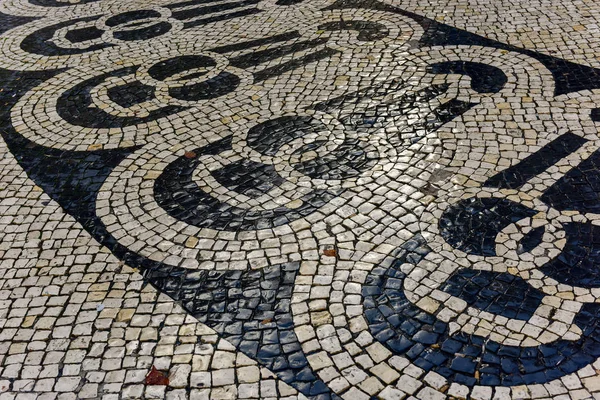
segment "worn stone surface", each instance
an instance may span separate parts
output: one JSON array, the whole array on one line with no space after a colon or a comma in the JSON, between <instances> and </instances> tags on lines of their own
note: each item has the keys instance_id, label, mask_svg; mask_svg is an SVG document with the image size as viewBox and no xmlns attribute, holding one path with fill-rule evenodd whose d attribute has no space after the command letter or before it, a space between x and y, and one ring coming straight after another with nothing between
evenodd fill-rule
<instances>
[{"instance_id":1,"label":"worn stone surface","mask_svg":"<svg viewBox=\"0 0 600 400\"><path fill-rule=\"evenodd\" d=\"M0 332L0 399L400 399L577 399L600 398L600 77L599 4L582 1L516 1L266 0L215 1L11 0L0 2ZM153 367L162 379L147 379Z\"/></svg>"}]
</instances>

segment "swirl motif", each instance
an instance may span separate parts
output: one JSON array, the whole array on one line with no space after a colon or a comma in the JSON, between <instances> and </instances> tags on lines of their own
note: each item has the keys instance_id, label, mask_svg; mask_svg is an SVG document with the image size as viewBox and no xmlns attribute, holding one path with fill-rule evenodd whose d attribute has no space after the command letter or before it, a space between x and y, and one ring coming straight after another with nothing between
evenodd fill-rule
<instances>
[{"instance_id":1,"label":"swirl motif","mask_svg":"<svg viewBox=\"0 0 600 400\"><path fill-rule=\"evenodd\" d=\"M391 396L408 365L469 387L544 384L592 364L598 356L598 284L597 205L598 128L600 96L598 90L562 90L560 73L541 56L504 47L457 44L436 45L430 35L434 22L379 2L363 8L340 8L331 1L156 1L142 5L100 0L65 6L54 1L23 0L5 8L23 15L39 15L40 7L63 10L7 31L0 67L43 77L20 95L10 112L11 133L4 138L13 149L35 149L65 181L59 182L28 153L20 160L28 173L119 258L141 270L146 280L179 302L194 316L305 395L314 398L334 398L368 390L366 380L379 382L369 395ZM539 120L536 108L548 104L552 119ZM67 157L79 166L74 170L60 158Z\"/></svg>"}]
</instances>

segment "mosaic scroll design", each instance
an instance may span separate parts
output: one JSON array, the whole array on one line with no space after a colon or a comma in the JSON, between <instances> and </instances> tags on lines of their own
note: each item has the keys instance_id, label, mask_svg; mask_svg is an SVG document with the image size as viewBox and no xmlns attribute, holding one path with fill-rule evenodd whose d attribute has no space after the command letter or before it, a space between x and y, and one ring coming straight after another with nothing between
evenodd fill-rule
<instances>
[{"instance_id":1,"label":"mosaic scroll design","mask_svg":"<svg viewBox=\"0 0 600 400\"><path fill-rule=\"evenodd\" d=\"M2 71L9 93L3 95L2 136L29 176L115 255L143 272L147 281L182 304L186 310L304 394L316 398L337 397L312 369L296 335L290 305L299 262L279 263L255 270L209 271L156 260L117 237L106 214L100 215L97 203L109 176L150 148L142 132L158 121L203 117L208 111L196 107L239 98L239 89L262 84L343 54L345 47L368 45L395 35L388 24L377 21L320 20L313 28L321 33L316 38L300 30L274 33L255 39L217 45L119 67L111 65L98 71L57 71L58 65L74 66L85 56L150 40L174 40L185 31L267 13L255 0L208 6L198 1L165 4L157 9L125 11L110 15L95 15L49 24L24 35L19 47L30 55L60 59L49 61L49 71L10 72ZM151 186L152 199L168 216L191 227L222 232L255 231L280 227L314 214L325 205L347 193L347 187L329 182L358 179L387 156L384 149L370 147L360 139L384 127L392 127L416 109L424 115L400 136L389 139L398 153L475 108L476 103L455 97L441 103L435 101L453 94L451 84L433 84L411 91L402 80L387 80L364 90L330 96L327 100L307 102L292 115L269 115L258 122L240 125L247 157L224 161L240 143L240 135L225 133L207 143L191 147L200 131L188 134L185 154L172 152ZM415 306L404 294L402 264L415 264L432 251L419 235L401 247L396 264L372 270L361 292L370 332L396 354L407 356L415 365L467 385L511 385L546 382L575 371L597 359L597 304L585 304L573 321L584 333L578 341L560 340L534 347L508 346L471 334L449 332L448 324ZM599 71L545 55L497 43L378 2L363 4L334 4L332 10L355 6L412 19L415 31L424 31L411 45L415 47L466 45L506 49L538 60L553 73L556 95L600 87ZM514 319L529 320L544 296L519 277L503 273L462 269L455 272L440 289L477 308ZM447 243L464 252L493 255L495 235L507 225L535 214L527 207L509 202L477 199L464 202L447 212L441 224ZM564 225L568 240L562 255L541 268L544 273L569 285L596 287L596 226L589 224ZM559 210L595 211L597 158L596 152L543 194L542 200ZM579 135L563 136L515 166L489 179L486 186L516 188L584 145ZM501 69L481 62L445 61L429 66L428 75L458 75L468 79L472 92L490 96L504 89L509 79ZM57 81L56 110L65 123L43 131L32 125L24 129L19 116L27 100L46 93L43 84ZM305 191L294 188L295 198L282 205L266 207L265 195L278 190L292 192L283 176L308 178L326 185ZM47 133L65 131L78 132L82 126L97 133L101 146L76 136L53 137ZM539 229L519 243L525 253L541 242ZM207 194L202 183L208 179L223 191L218 198ZM270 159L284 154L290 161L281 172ZM128 127L136 128L133 138L124 134L112 143L115 132ZM199 178L195 171L211 162L218 166ZM333 35L349 31L357 34L347 43ZM22 56L23 70L34 69L35 61ZM306 136L317 139L294 149L293 144ZM456 226L474 226L476 236L461 232ZM348 113L350 106L366 102L371 105ZM232 207L231 202L242 195L245 202ZM279 1L281 8L295 5ZM47 7L52 2L36 2Z\"/></svg>"}]
</instances>

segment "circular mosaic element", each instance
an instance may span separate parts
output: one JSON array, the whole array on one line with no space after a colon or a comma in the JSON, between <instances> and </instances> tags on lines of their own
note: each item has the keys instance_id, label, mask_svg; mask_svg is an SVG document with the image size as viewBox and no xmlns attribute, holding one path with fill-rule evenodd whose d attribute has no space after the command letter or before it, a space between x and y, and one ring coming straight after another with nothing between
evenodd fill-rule
<instances>
[{"instance_id":1,"label":"circular mosaic element","mask_svg":"<svg viewBox=\"0 0 600 400\"><path fill-rule=\"evenodd\" d=\"M552 387L554 381L591 368L600 355L600 216L600 72L565 61L482 38L379 1L350 2L283 0L143 2L19 0L1 6L4 11L25 16L44 16L4 31L0 65L10 83L25 81L5 114L3 138L29 176L120 260L140 271L146 281L181 304L185 310L308 398L401 398L415 394L422 398L506 395Z\"/></svg>"}]
</instances>

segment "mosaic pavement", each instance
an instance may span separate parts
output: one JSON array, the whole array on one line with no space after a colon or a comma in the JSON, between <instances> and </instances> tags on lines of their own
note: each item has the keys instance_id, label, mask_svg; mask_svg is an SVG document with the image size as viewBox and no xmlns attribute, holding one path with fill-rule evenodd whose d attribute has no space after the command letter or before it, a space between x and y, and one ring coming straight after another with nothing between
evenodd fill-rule
<instances>
[{"instance_id":1,"label":"mosaic pavement","mask_svg":"<svg viewBox=\"0 0 600 400\"><path fill-rule=\"evenodd\" d=\"M600 39L600 6L591 1L508 1L288 0L2 0L0 8L0 399L378 399L600 399Z\"/></svg>"}]
</instances>

